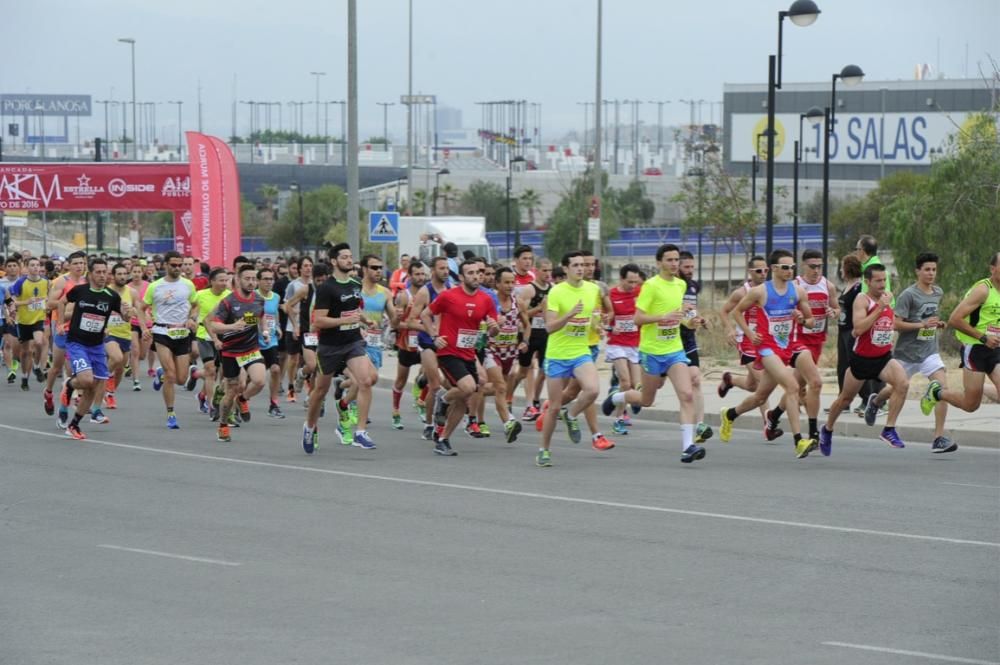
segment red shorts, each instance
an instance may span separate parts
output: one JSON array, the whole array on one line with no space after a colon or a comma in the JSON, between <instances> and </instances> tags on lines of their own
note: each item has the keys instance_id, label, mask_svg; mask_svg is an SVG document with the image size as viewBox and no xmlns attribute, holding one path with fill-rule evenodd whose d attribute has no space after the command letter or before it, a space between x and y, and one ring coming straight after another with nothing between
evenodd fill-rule
<instances>
[{"instance_id":1,"label":"red shorts","mask_svg":"<svg viewBox=\"0 0 1000 665\"><path fill-rule=\"evenodd\" d=\"M796 350L808 350L812 356L815 363L819 364L822 351L826 341L826 336L810 335L802 335L799 341L799 344Z\"/></svg>"}]
</instances>

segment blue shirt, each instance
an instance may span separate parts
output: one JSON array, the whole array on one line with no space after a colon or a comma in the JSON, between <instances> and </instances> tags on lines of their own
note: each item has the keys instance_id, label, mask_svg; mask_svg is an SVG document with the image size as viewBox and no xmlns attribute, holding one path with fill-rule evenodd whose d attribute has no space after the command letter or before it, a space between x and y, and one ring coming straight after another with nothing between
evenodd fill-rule
<instances>
[{"instance_id":1,"label":"blue shirt","mask_svg":"<svg viewBox=\"0 0 1000 665\"><path fill-rule=\"evenodd\" d=\"M258 341L259 349L269 349L278 346L279 342L277 333L278 329L280 296L276 293L272 292L269 298L264 298L264 312L265 326L269 332L269 343L265 343L263 336L259 334Z\"/></svg>"}]
</instances>

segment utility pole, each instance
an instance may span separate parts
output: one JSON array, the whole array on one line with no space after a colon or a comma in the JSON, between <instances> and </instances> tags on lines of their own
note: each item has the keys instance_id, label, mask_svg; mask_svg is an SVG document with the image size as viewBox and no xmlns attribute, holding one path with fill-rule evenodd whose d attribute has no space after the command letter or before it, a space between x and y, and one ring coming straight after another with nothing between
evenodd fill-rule
<instances>
[{"instance_id":1,"label":"utility pole","mask_svg":"<svg viewBox=\"0 0 1000 665\"><path fill-rule=\"evenodd\" d=\"M396 105L395 103L387 102L377 102L375 103L383 108L383 138L385 141L385 151L388 152L389 150L389 144L387 130L387 117L388 107Z\"/></svg>"},{"instance_id":2,"label":"utility pole","mask_svg":"<svg viewBox=\"0 0 1000 665\"><path fill-rule=\"evenodd\" d=\"M358 92L357 71L358 67L357 46L358 42L357 23L357 0L348 0L348 86L347 105L348 115L347 196L348 200L347 211L347 240L351 245L352 249L360 254L359 221L359 184L358 161L358 110L357 106Z\"/></svg>"}]
</instances>

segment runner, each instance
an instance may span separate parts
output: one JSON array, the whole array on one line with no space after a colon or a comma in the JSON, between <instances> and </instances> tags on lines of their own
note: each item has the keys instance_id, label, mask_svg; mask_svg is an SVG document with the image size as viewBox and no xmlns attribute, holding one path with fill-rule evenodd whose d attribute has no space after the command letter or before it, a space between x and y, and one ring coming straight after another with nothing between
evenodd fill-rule
<instances>
[{"instance_id":1,"label":"runner","mask_svg":"<svg viewBox=\"0 0 1000 665\"><path fill-rule=\"evenodd\" d=\"M990 260L990 277L982 279L975 283L949 317L948 324L954 328L956 336L962 344L963 391L946 389L939 381L931 381L921 401L921 410L927 416L939 401L943 401L967 412L977 411L982 402L985 380L987 376L1000 395L1000 252L996 252Z\"/></svg>"},{"instance_id":2,"label":"runner","mask_svg":"<svg viewBox=\"0 0 1000 665\"><path fill-rule=\"evenodd\" d=\"M492 298L479 290L480 279L479 264L474 260L466 260L459 267L462 282L460 286L440 293L420 314L425 329L431 331L441 370L452 386L447 392L437 397L434 416L439 419L445 418L443 429L435 444L434 453L444 456L453 456L457 454L450 446L450 437L466 412L470 409L470 398L476 392L479 381L476 365L476 345L480 323L486 321L490 337L495 336L500 329L495 319L496 311Z\"/></svg>"},{"instance_id":3,"label":"runner","mask_svg":"<svg viewBox=\"0 0 1000 665\"><path fill-rule=\"evenodd\" d=\"M422 329L422 324L412 320L411 314L414 298L429 278L427 267L415 258L407 264L408 279L403 288L395 296L395 309L400 312L396 339L397 355L397 374L392 390L392 428L402 431L403 427L400 411L400 403L412 366L419 366L421 362L420 349L418 345L418 334Z\"/></svg>"},{"instance_id":4,"label":"runner","mask_svg":"<svg viewBox=\"0 0 1000 665\"><path fill-rule=\"evenodd\" d=\"M753 256L748 263L748 277L744 284L733 290L721 310L721 319L728 340L740 353L740 364L747 369L747 376L735 375L728 371L724 372L717 390L720 398L724 398L734 386L752 394L757 390L763 370L755 367L757 356L757 348L753 343L734 322L730 315L743 298L753 287L762 285L767 279L769 271L766 259L760 256ZM744 319L752 330L756 330L759 307L754 306L743 312ZM760 408L762 418L766 418L768 406L766 401ZM781 431L768 431L769 435L780 435Z\"/></svg>"},{"instance_id":5,"label":"runner","mask_svg":"<svg viewBox=\"0 0 1000 665\"><path fill-rule=\"evenodd\" d=\"M269 344L271 332L264 319L264 299L255 290L257 284L256 271L252 264L243 262L237 270L233 291L222 299L212 315L205 319L206 327L210 329L221 343L218 347L221 357L222 376L225 382L225 394L221 404L217 441L231 442L230 421L234 405L238 401L242 421L250 421L249 399L263 390L267 369L257 341L260 336ZM241 371L246 371L247 384L241 396ZM169 270L170 260L168 252L167 261Z\"/></svg>"},{"instance_id":6,"label":"runner","mask_svg":"<svg viewBox=\"0 0 1000 665\"><path fill-rule=\"evenodd\" d=\"M880 439L895 448L904 448L905 444L895 431L895 422L903 406L909 386L907 375L900 362L892 357L892 348L894 324L893 295L885 290L885 267L879 264L870 264L863 273L867 288L865 293L858 295L853 304L853 334L855 342L843 389L831 406L825 426L820 430L820 448L823 455L830 456L832 448L832 430L845 405L849 405L861 388L864 381L877 379L891 385L888 415ZM865 413L866 425L874 425L877 411L868 407Z\"/></svg>"},{"instance_id":7,"label":"runner","mask_svg":"<svg viewBox=\"0 0 1000 665\"><path fill-rule=\"evenodd\" d=\"M389 289L382 285L384 265L380 258L374 255L366 255L362 260L361 265L363 276L362 285L363 315L367 321L368 327L363 332L367 355L376 369L381 369L383 362L383 352L384 346L383 335L387 327L394 328L396 324L396 311Z\"/></svg>"},{"instance_id":8,"label":"runner","mask_svg":"<svg viewBox=\"0 0 1000 665\"><path fill-rule=\"evenodd\" d=\"M308 385L311 392L313 376L316 370L316 352L319 342L318 332L313 325L313 313L316 297L316 291L329 277L329 269L325 263L315 264L305 256L300 263L300 284L296 285L294 293L286 302L286 309L295 315L289 317L293 328L292 335L298 339L297 347L289 347L290 367L294 364L298 367L289 393L293 398L296 393L301 393L304 386ZM291 360L292 350L297 350L302 360L300 367ZM307 391L304 400L304 406L308 409L309 395Z\"/></svg>"},{"instance_id":9,"label":"runner","mask_svg":"<svg viewBox=\"0 0 1000 665\"><path fill-rule=\"evenodd\" d=\"M748 291L731 315L756 348L758 357L756 361L764 370L758 389L737 406L722 411L720 439L724 442L730 441L733 423L737 417L763 404L779 384L784 390L784 399L794 439L797 458L804 458L818 446L816 440L801 436L799 409L799 386L792 369L800 357L810 355L793 347L793 331L797 321L810 328L815 325L805 292L794 284L794 258L788 250L777 249L770 254L771 280ZM753 330L742 314L754 306L758 307L757 327ZM774 430L773 421L765 418L765 438L773 440L767 430Z\"/></svg>"},{"instance_id":10,"label":"runner","mask_svg":"<svg viewBox=\"0 0 1000 665\"><path fill-rule=\"evenodd\" d=\"M610 289L609 296L612 309L608 323L609 331L605 355L606 361L612 365L614 373L618 378L618 390L626 392L638 387L641 381L641 371L638 348L640 335L639 328L635 321L636 299L640 292L639 268L636 264L630 263L621 267L619 272L620 278L619 284ZM625 402L616 406L615 421L613 430L616 434L625 435L629 434L625 417Z\"/></svg>"},{"instance_id":11,"label":"runner","mask_svg":"<svg viewBox=\"0 0 1000 665\"><path fill-rule=\"evenodd\" d=\"M150 337L149 332L145 325L145 315L137 305L140 301L139 295L129 284L130 274L124 263L116 263L112 269L112 281L108 285L108 289L118 295L121 301L124 318L113 312L108 321L105 345L110 374L105 385L104 401L109 411L117 408L115 391L123 376L126 359L131 355L132 331L129 321L132 316L136 316L145 337ZM100 390L95 392L91 421L101 423L104 417L100 409Z\"/></svg>"},{"instance_id":12,"label":"runner","mask_svg":"<svg viewBox=\"0 0 1000 665\"><path fill-rule=\"evenodd\" d=\"M263 301L263 322L257 343L263 359L263 364L268 374L269 400L268 417L280 419L286 418L278 404L280 383L282 378L279 352L281 348L280 305L280 297L273 289L275 274L271 268L263 268L257 271L257 292Z\"/></svg>"},{"instance_id":13,"label":"runner","mask_svg":"<svg viewBox=\"0 0 1000 665\"><path fill-rule=\"evenodd\" d=\"M15 317L17 328L17 336L20 347L20 368L22 373L21 390L26 391L30 390L28 378L34 365L36 369L36 378L45 353L44 329L46 314L46 304L50 288L50 282L41 275L41 265L38 258L32 257L26 260L26 274L16 279L8 291L16 309ZM50 392L46 392L45 410L48 415L54 414Z\"/></svg>"},{"instance_id":14,"label":"runner","mask_svg":"<svg viewBox=\"0 0 1000 665\"><path fill-rule=\"evenodd\" d=\"M156 353L160 366L156 371L153 386L154 390L161 391L167 415L166 424L167 429L180 429L174 410L176 386L186 382L190 363L190 350L192 342L192 333L197 330L198 316L197 309L191 310L197 294L193 282L181 277L182 257L177 251L168 251L164 256L166 275L150 284L143 299L154 323L152 332Z\"/></svg>"},{"instance_id":15,"label":"runner","mask_svg":"<svg viewBox=\"0 0 1000 665\"><path fill-rule=\"evenodd\" d=\"M6 299L3 315L4 324L0 332L0 341L3 347L3 360L8 369L7 380L8 385L15 383L20 365L20 344L18 340L16 308L13 303L13 298L10 292L10 288L20 277L22 273L20 255L16 253L9 255L4 263L5 272L3 277L0 281L0 286Z\"/></svg>"},{"instance_id":16,"label":"runner","mask_svg":"<svg viewBox=\"0 0 1000 665\"><path fill-rule=\"evenodd\" d=\"M132 336L132 344L129 364L125 376L131 373L132 379L132 390L136 392L141 391L141 384L138 377L141 370L141 360L150 356L152 341L151 329L152 323L147 317L145 328L139 326L136 311L141 308L136 308L130 321ZM135 290L139 297L139 302L143 301L150 282L145 280L143 266L137 263L132 266L130 273L131 277L130 286ZM149 369L151 376L153 373L153 367L150 363Z\"/></svg>"},{"instance_id":17,"label":"runner","mask_svg":"<svg viewBox=\"0 0 1000 665\"><path fill-rule=\"evenodd\" d=\"M306 256L292 260L289 267L289 276L295 277L286 288L284 310L287 316L287 321L285 329L285 349L287 356L287 401L291 403L297 401L295 384L298 380L300 363L302 356L302 334L310 332L308 327L301 331L300 302L308 296L313 276L313 260Z\"/></svg>"},{"instance_id":18,"label":"runner","mask_svg":"<svg viewBox=\"0 0 1000 665\"><path fill-rule=\"evenodd\" d=\"M68 272L52 281L48 293L46 308L51 311L50 320L52 340L52 363L47 375L45 392L43 396L46 414L50 412L48 405L52 402L52 393L56 379L63 375L65 364L65 345L68 322L59 318L59 310L55 304L75 286L86 283L86 253L78 251L67 256ZM60 425L68 418L68 401L59 408ZM36 365L35 374L40 381L41 368ZM68 395L64 393L67 400L72 397L71 391Z\"/></svg>"},{"instance_id":19,"label":"runner","mask_svg":"<svg viewBox=\"0 0 1000 665\"><path fill-rule=\"evenodd\" d=\"M530 322L530 331L528 337L526 350L518 355L518 372L509 393L513 396L520 381L524 381L526 405L522 420L526 422L536 421L541 413L540 395L545 382L544 366L545 352L548 336L545 323L546 299L551 287L550 281L553 270L552 262L544 257L536 262L534 280L527 286L521 288L519 293L521 302L519 306ZM533 363L537 358L537 373L533 367Z\"/></svg>"},{"instance_id":20,"label":"runner","mask_svg":"<svg viewBox=\"0 0 1000 665\"><path fill-rule=\"evenodd\" d=\"M844 256L841 262L841 277L844 281L843 289L838 298L839 309L840 313L838 321L838 349L837 358L838 392L843 389L843 383L850 360L853 339L851 333L853 329L853 304L855 299L861 292L861 262L855 254L849 254ZM844 410L850 410L848 405Z\"/></svg>"},{"instance_id":21,"label":"runner","mask_svg":"<svg viewBox=\"0 0 1000 665\"><path fill-rule=\"evenodd\" d=\"M589 329L593 322L593 316L600 300L600 289L596 284L584 281L584 254L580 250L566 253L561 262L566 272L566 281L553 287L548 294L545 314L548 337L546 350L545 370L549 400L549 417L543 417L542 443L536 458L536 466L545 467L552 466L550 449L552 436L557 420L554 416L562 411L571 441L577 444L580 440L578 416L594 403L599 390L598 375L588 342ZM563 392L572 378L577 379L581 391L568 409L563 407Z\"/></svg>"},{"instance_id":22,"label":"runner","mask_svg":"<svg viewBox=\"0 0 1000 665\"><path fill-rule=\"evenodd\" d=\"M312 326L320 331L317 355L320 371L314 380L302 438L303 448L307 454L312 454L318 441L317 422L333 377L349 370L357 395L359 428L354 432L353 439L349 439L349 432L341 432L341 443L370 450L375 448L375 443L365 430L371 404L372 386L377 378L377 372L365 352L361 329L366 324L362 315L361 284L348 276L354 264L350 244L340 243L330 248L329 255L333 262L333 277L318 287ZM347 408L347 403L341 399L336 405L341 415Z\"/></svg>"},{"instance_id":23,"label":"runner","mask_svg":"<svg viewBox=\"0 0 1000 665\"><path fill-rule=\"evenodd\" d=\"M97 392L103 389L103 384L109 377L104 340L106 328L113 313L125 319L121 299L118 294L106 288L108 273L107 261L96 257L91 262L88 273L88 283L75 286L59 298L55 305L59 322L67 321L65 348L70 364L71 377L64 384L63 395L68 395L74 390L80 390L80 398L74 415L65 428L66 435L78 440L87 438L79 426L82 418L89 410Z\"/></svg>"},{"instance_id":24,"label":"runner","mask_svg":"<svg viewBox=\"0 0 1000 665\"><path fill-rule=\"evenodd\" d=\"M656 254L659 274L645 281L636 300L635 322L640 328L639 356L643 372L641 390L615 391L604 400L602 410L608 416L618 404L652 406L657 392L669 377L679 401L682 448L681 463L692 463L706 456L706 450L695 442L696 411L688 357L685 352L679 330L681 326L696 328L701 325L701 318L687 316L693 305L683 302L688 284L679 276L680 264L680 249L674 244L664 244L659 247Z\"/></svg>"},{"instance_id":25,"label":"runner","mask_svg":"<svg viewBox=\"0 0 1000 665\"><path fill-rule=\"evenodd\" d=\"M221 401L225 391L220 381L217 385L218 373L221 361L215 341L217 339L205 325L206 320L215 313L220 302L230 294L230 276L225 268L217 267L209 272L209 288L197 291L195 302L199 318L196 338L202 363L202 370L191 373L187 387L191 390L195 389L198 378L203 379L203 388L198 394L199 410L209 415L212 421L219 421Z\"/></svg>"},{"instance_id":26,"label":"runner","mask_svg":"<svg viewBox=\"0 0 1000 665\"><path fill-rule=\"evenodd\" d=\"M515 248L514 253L513 273L515 280L515 296L520 296L523 288L534 283L536 276L533 270L535 261L533 251L530 245L525 244Z\"/></svg>"},{"instance_id":27,"label":"runner","mask_svg":"<svg viewBox=\"0 0 1000 665\"><path fill-rule=\"evenodd\" d=\"M702 284L694 279L695 265L694 255L687 251L680 251L679 275L684 281L686 286L684 298L686 318L696 320L696 326L681 326L680 331L684 349L689 361L688 367L691 375L692 394L694 399L696 420L695 443L700 444L710 439L714 432L704 421L704 396L702 392L702 375L696 334L696 330L705 325L705 319L699 316L697 306Z\"/></svg>"},{"instance_id":28,"label":"runner","mask_svg":"<svg viewBox=\"0 0 1000 665\"><path fill-rule=\"evenodd\" d=\"M419 324L418 345L421 350L421 363L426 384L423 388L423 395L435 396L441 384L436 345L424 326L421 316L423 310L433 302L439 294L449 287L448 259L444 257L436 257L431 260L430 281L423 286L412 300L409 322ZM433 418L433 408L425 408L425 425L422 438L426 440L432 440L434 431Z\"/></svg>"},{"instance_id":29,"label":"runner","mask_svg":"<svg viewBox=\"0 0 1000 665\"><path fill-rule=\"evenodd\" d=\"M483 363L489 381L493 387L497 412L504 427L506 443L514 443L523 426L512 415L508 401L507 386L519 351L527 350L527 343L518 342L527 326L526 316L519 308L515 293L515 277L512 269L501 267L496 270L497 302L497 319L499 328L489 340Z\"/></svg>"}]
</instances>

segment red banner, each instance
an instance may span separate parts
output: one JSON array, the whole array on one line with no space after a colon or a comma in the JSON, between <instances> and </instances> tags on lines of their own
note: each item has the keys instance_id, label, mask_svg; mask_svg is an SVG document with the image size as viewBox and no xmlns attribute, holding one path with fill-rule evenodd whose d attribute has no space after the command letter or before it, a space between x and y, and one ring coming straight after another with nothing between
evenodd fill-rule
<instances>
[{"instance_id":1,"label":"red banner","mask_svg":"<svg viewBox=\"0 0 1000 665\"><path fill-rule=\"evenodd\" d=\"M234 258L239 254L241 245L240 198L235 160L228 145L216 138L195 132L187 132L188 149L190 157L191 207L191 220L190 231L193 248L191 253L214 266L231 266Z\"/></svg>"},{"instance_id":2,"label":"red banner","mask_svg":"<svg viewBox=\"0 0 1000 665\"><path fill-rule=\"evenodd\" d=\"M111 163L66 163L57 165L44 163L0 163L0 210L19 210L36 211L49 210L82 211L124 210L135 211L184 211L191 207L189 165L182 163L145 164Z\"/></svg>"}]
</instances>

